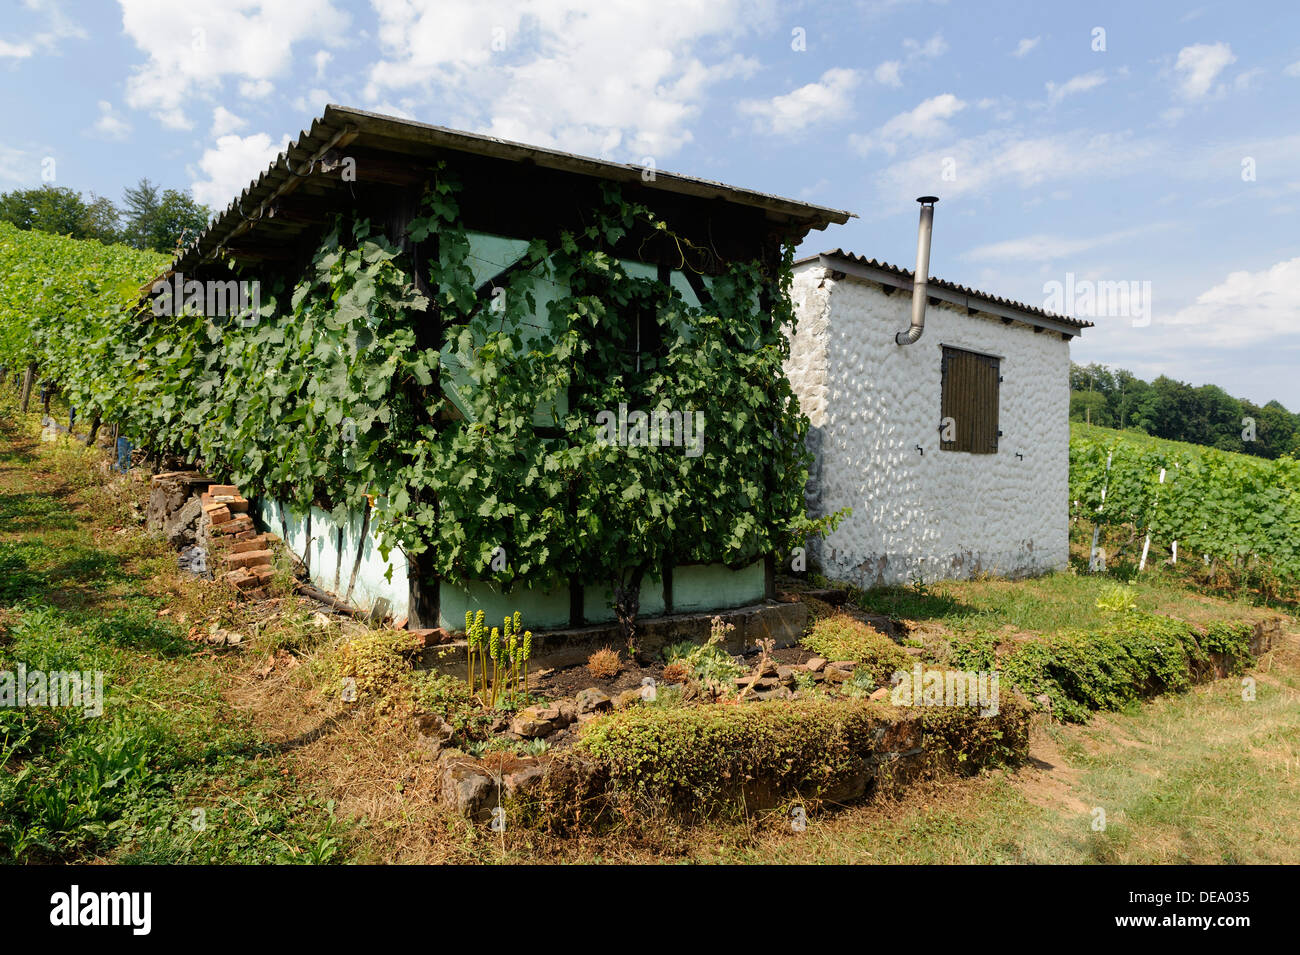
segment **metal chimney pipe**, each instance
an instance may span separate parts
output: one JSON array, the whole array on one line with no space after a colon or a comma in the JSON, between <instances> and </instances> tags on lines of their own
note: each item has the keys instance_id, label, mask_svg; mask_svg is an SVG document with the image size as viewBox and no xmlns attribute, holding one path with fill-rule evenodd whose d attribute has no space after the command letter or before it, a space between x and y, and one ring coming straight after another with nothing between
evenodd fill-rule
<instances>
[{"instance_id":1,"label":"metal chimney pipe","mask_svg":"<svg viewBox=\"0 0 1300 955\"><path fill-rule=\"evenodd\" d=\"M934 206L939 198L935 196L922 196L916 200L921 206L918 233L918 242L912 296L911 322L908 330L896 333L896 343L901 346L915 343L923 334L927 297L929 262Z\"/></svg>"}]
</instances>

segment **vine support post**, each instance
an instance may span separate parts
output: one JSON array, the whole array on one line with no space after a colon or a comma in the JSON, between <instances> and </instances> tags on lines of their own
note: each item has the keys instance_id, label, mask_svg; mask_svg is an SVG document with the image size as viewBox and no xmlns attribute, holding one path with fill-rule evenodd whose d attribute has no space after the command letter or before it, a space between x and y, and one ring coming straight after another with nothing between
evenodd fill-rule
<instances>
[{"instance_id":1,"label":"vine support post","mask_svg":"<svg viewBox=\"0 0 1300 955\"><path fill-rule=\"evenodd\" d=\"M1144 570L1148 555L1151 540L1150 525L1149 519L1138 570L1140 572ZM1159 484L1163 484L1166 476L1166 468L1161 468L1159 475ZM1158 501L1158 488L1153 503L1153 511Z\"/></svg>"},{"instance_id":2,"label":"vine support post","mask_svg":"<svg viewBox=\"0 0 1300 955\"><path fill-rule=\"evenodd\" d=\"M1104 505L1108 488L1109 473L1111 468L1113 452L1108 452L1106 464L1105 476L1101 493L1101 501L1097 510L1098 517L1094 527L1089 562L1089 572L1103 572L1105 568L1105 560L1104 555L1098 548L1101 523L1100 518Z\"/></svg>"},{"instance_id":3,"label":"vine support post","mask_svg":"<svg viewBox=\"0 0 1300 955\"><path fill-rule=\"evenodd\" d=\"M20 409L21 413L27 413L37 367L35 361L28 364L23 380L21 397L20 402Z\"/></svg>"}]
</instances>

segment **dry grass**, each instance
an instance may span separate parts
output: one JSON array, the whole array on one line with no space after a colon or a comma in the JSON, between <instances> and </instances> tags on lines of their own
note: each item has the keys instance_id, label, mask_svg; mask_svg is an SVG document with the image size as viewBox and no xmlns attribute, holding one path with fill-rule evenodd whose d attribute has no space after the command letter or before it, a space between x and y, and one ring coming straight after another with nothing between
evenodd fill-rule
<instances>
[{"instance_id":1,"label":"dry grass","mask_svg":"<svg viewBox=\"0 0 1300 955\"><path fill-rule=\"evenodd\" d=\"M611 679L615 677L622 671L623 665L618 651L605 647L596 651L589 656L586 667L592 677L598 679Z\"/></svg>"}]
</instances>

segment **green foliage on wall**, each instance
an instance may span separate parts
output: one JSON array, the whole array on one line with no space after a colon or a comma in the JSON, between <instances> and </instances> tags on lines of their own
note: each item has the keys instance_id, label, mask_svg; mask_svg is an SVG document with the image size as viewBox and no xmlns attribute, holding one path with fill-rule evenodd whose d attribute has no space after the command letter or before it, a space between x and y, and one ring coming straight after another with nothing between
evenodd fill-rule
<instances>
[{"instance_id":1,"label":"green foliage on wall","mask_svg":"<svg viewBox=\"0 0 1300 955\"><path fill-rule=\"evenodd\" d=\"M194 305L177 315L132 314L110 295L96 313L85 302L50 304L50 321L77 308L91 325L73 337L9 334L9 353L33 353L80 405L95 408L153 449L170 451L298 508L321 503L341 517L367 497L375 504L375 525L423 567L453 582L491 579L503 584L564 585L570 578L612 584L621 622L635 618L641 579L665 559L745 566L761 554L786 550L815 529L804 512L807 422L785 376L791 248L780 263L732 262L712 276L704 304L689 302L670 284L628 273L615 249L629 233L648 233L681 251L681 268L691 269L694 249L651 212L607 186L585 229L530 243L522 259L498 280L498 294L476 283L454 175L439 169L407 231L408 243L395 245L368 219L340 219L323 239L297 287L264 286L256 317L206 316ZM609 444L598 417L622 404L642 412L704 413L706 426L698 455L677 447ZM444 353L471 379L469 416L459 415L440 391ZM539 281L557 291L541 309L536 299ZM639 336L653 332L659 348L638 349ZM28 265L37 282L59 266ZM534 427L538 413L549 416L548 429Z\"/></svg>"}]
</instances>

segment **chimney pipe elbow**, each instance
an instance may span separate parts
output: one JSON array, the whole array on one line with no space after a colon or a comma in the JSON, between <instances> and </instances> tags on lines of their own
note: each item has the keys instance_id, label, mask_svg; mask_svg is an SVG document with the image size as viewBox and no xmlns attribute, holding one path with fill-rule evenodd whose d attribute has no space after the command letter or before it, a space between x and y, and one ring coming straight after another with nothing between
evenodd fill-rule
<instances>
[{"instance_id":1,"label":"chimney pipe elbow","mask_svg":"<svg viewBox=\"0 0 1300 955\"><path fill-rule=\"evenodd\" d=\"M921 196L916 200L921 204L916 263L913 280L911 320L909 328L896 334L896 344L902 346L912 344L919 340L923 333L926 307L930 249L934 206L939 198L934 196Z\"/></svg>"}]
</instances>

